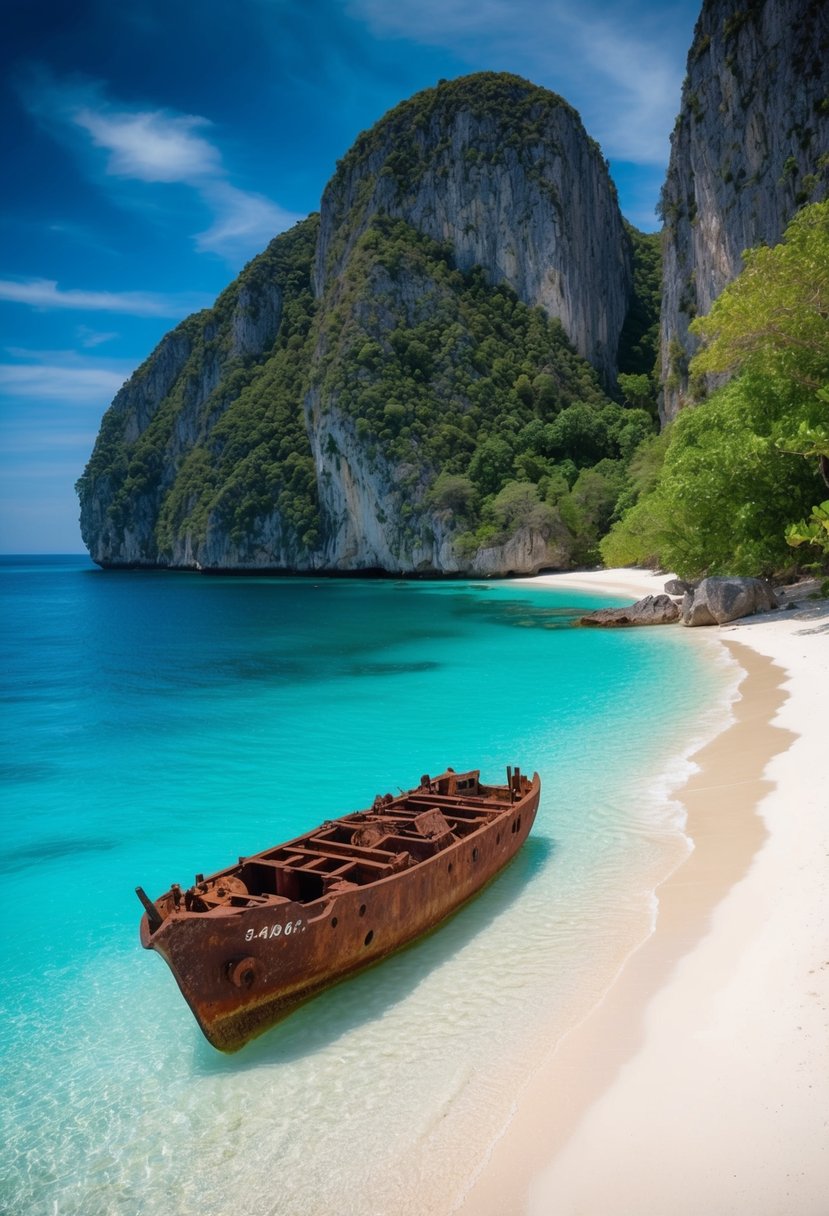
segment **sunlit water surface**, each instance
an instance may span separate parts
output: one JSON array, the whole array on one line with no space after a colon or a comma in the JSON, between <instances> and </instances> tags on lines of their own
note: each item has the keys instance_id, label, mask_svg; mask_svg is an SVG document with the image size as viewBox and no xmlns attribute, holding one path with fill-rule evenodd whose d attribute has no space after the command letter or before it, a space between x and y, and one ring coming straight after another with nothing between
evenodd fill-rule
<instances>
[{"instance_id":1,"label":"sunlit water surface","mask_svg":"<svg viewBox=\"0 0 829 1216\"><path fill-rule=\"evenodd\" d=\"M672 790L686 769L689 743L717 730L734 673L676 630L587 631L571 628L574 611L607 601L520 584L247 579L98 571L82 558L3 560L2 577L3 818L2 1055L0 1210L13 1216L439 1216L451 1211L509 1117L517 1090L536 1064L540 1040L549 1047L592 1006L652 924L654 887L688 852ZM430 937L316 999L234 1057L221 1056L205 1042L161 959L139 948L137 882L153 894L263 848L445 767L479 767L490 781L516 763L543 776L543 798L534 834L515 862L476 900Z\"/></svg>"}]
</instances>

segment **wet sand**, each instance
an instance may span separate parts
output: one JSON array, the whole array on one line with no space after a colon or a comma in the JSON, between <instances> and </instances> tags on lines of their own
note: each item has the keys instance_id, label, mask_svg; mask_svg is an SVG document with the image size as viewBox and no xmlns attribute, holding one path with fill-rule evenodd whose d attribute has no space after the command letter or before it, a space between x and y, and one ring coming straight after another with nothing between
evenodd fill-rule
<instances>
[{"instance_id":1,"label":"wet sand","mask_svg":"<svg viewBox=\"0 0 829 1216\"><path fill-rule=\"evenodd\" d=\"M517 1100L514 1115L458 1210L465 1216L665 1216L727 1216L825 1216L829 1180L829 800L824 792L829 733L829 604L803 599L795 609L688 633L689 645L702 636L720 641L744 670L732 724L693 757L697 770L677 797L686 805L693 853L658 889L656 930L625 964L616 981L584 1021L557 1046L538 1043L538 1069ZM618 570L540 578L551 586L587 588L632 599L662 591L665 579L643 571Z\"/></svg>"}]
</instances>

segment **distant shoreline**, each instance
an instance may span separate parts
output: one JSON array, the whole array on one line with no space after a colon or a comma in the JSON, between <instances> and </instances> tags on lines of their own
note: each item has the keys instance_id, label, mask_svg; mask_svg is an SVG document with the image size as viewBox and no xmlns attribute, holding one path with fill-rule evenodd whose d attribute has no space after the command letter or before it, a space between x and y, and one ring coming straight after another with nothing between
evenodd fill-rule
<instances>
[{"instance_id":1,"label":"distant shoreline","mask_svg":"<svg viewBox=\"0 0 829 1216\"><path fill-rule=\"evenodd\" d=\"M744 670L731 725L692 757L697 771L677 796L686 806L694 852L658 889L656 930L630 958L609 992L551 1056L551 1045L538 1044L539 1069L517 1099L514 1117L458 1209L462 1216L578 1216L665 1216L697 1216L702 1211L750 1216L820 1216L829 1186L829 1153L824 1113L829 1106L829 1041L825 1032L829 999L829 879L826 872L829 836L824 807L826 724L829 720L829 602L804 600L794 609L691 632L720 640ZM608 570L538 576L533 585L635 599L662 592L667 576L639 570Z\"/></svg>"}]
</instances>

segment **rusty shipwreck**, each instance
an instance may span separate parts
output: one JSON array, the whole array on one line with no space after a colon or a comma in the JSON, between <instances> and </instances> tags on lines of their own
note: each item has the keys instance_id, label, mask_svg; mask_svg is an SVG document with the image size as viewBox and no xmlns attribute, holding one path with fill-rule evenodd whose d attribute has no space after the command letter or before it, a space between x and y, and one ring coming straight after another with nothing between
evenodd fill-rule
<instances>
[{"instance_id":1,"label":"rusty shipwreck","mask_svg":"<svg viewBox=\"0 0 829 1216\"><path fill-rule=\"evenodd\" d=\"M287 1015L299 1004L344 977L372 964L433 928L474 895L508 863L526 839L535 819L540 793L540 779L509 768L505 785L482 784L478 770L422 778L418 787L398 796L379 795L370 809L328 821L307 834L264 851L207 877L199 874L188 891L175 884L155 901L136 888L145 910L139 930L143 947L157 951L166 961L208 1041L221 1051L234 1051Z\"/></svg>"}]
</instances>

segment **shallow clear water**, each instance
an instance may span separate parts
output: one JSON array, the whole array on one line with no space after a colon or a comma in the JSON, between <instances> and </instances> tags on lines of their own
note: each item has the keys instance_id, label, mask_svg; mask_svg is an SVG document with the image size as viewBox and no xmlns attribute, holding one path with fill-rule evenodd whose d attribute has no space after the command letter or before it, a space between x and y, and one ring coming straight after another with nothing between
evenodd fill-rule
<instances>
[{"instance_id":1,"label":"shallow clear water","mask_svg":"<svg viewBox=\"0 0 829 1216\"><path fill-rule=\"evenodd\" d=\"M407 583L99 572L82 558L40 558L0 563L4 812L1 1058L0 1211L18 1216L226 1216L447 1214L505 1122L541 1031L550 1043L584 1015L652 924L654 886L688 850L666 776L680 777L691 703L697 738L716 726L716 712L700 719L699 705L718 703L731 674L673 630L592 631L571 629L573 609L599 605L594 596L517 584ZM137 882L152 894L268 846L445 767L480 767L491 781L513 763L543 775L542 805L533 835L513 865L475 901L429 938L316 999L238 1055L224 1058L206 1044L163 962L138 946Z\"/></svg>"}]
</instances>

